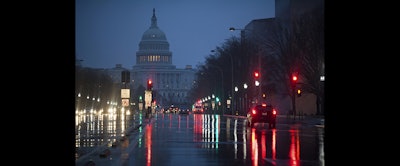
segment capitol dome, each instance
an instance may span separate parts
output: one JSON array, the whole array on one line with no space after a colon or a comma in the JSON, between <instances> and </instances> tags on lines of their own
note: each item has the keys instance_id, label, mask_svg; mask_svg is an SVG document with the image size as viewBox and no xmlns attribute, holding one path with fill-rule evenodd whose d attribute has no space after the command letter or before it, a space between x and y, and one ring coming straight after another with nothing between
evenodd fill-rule
<instances>
[{"instance_id":1,"label":"capitol dome","mask_svg":"<svg viewBox=\"0 0 400 166\"><path fill-rule=\"evenodd\" d=\"M158 28L157 23L157 19L155 15L155 9L153 9L153 15L151 19L151 24L150 28L143 33L141 41L148 40L152 40L161 41L159 40L167 41L166 36L164 32Z\"/></svg>"},{"instance_id":2,"label":"capitol dome","mask_svg":"<svg viewBox=\"0 0 400 166\"><path fill-rule=\"evenodd\" d=\"M159 40L166 41L167 41L165 33L162 31L157 27L151 27L143 33L142 38L141 40L144 41L150 40L154 40L161 41Z\"/></svg>"},{"instance_id":3,"label":"capitol dome","mask_svg":"<svg viewBox=\"0 0 400 166\"><path fill-rule=\"evenodd\" d=\"M175 68L172 64L172 54L169 50L169 44L167 40L166 36L164 32L158 28L157 23L157 19L155 15L155 10L153 7L153 14L151 18L151 26L143 34L141 40L139 44L139 49L136 53L136 66L140 66L142 67L146 66L155 67L162 67Z\"/></svg>"}]
</instances>

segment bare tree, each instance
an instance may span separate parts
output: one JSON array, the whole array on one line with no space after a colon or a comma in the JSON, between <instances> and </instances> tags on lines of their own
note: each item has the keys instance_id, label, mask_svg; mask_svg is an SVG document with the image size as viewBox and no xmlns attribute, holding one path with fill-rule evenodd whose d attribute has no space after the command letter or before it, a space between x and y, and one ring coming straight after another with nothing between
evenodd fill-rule
<instances>
[{"instance_id":1,"label":"bare tree","mask_svg":"<svg viewBox=\"0 0 400 166\"><path fill-rule=\"evenodd\" d=\"M299 46L297 42L294 42L297 40L295 35L291 28L284 26L284 24L277 22L271 32L268 38L265 39L264 45L265 49L269 51L268 59L267 63L271 68L271 79L279 83L284 95L290 95L291 90L290 85L290 80L293 73L299 71L300 62L299 64L300 59L298 54Z\"/></svg>"},{"instance_id":2,"label":"bare tree","mask_svg":"<svg viewBox=\"0 0 400 166\"><path fill-rule=\"evenodd\" d=\"M323 86L320 80L320 76L324 74L324 18L323 11L320 7L305 13L301 15L293 16L290 23L277 21L274 27L269 34L268 38L265 37L264 48L268 53L266 64L270 67L271 72L269 77L282 85L280 88L284 91L283 95L294 96L291 86L291 81L292 73L301 76L301 87L304 92L315 94L317 97L317 102L318 108L317 113L320 113L319 106L323 99Z\"/></svg>"},{"instance_id":3,"label":"bare tree","mask_svg":"<svg viewBox=\"0 0 400 166\"><path fill-rule=\"evenodd\" d=\"M300 75L302 76L304 84L302 86L303 91L317 95L317 114L323 113L322 107L319 105L323 103L324 92L324 88L323 83L319 78L324 75L325 50L324 35L324 16L321 12L324 10L317 9L302 15L297 19L294 25L297 30L298 42L300 46L299 54L300 54L301 61Z\"/></svg>"}]
</instances>

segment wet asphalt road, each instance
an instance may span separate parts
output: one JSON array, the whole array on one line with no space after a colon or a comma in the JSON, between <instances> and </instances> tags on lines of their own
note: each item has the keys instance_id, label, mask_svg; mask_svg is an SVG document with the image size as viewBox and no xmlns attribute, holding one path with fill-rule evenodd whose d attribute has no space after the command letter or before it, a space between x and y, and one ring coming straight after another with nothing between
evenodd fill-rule
<instances>
[{"instance_id":1,"label":"wet asphalt road","mask_svg":"<svg viewBox=\"0 0 400 166\"><path fill-rule=\"evenodd\" d=\"M317 166L324 165L324 153L323 148L324 128L317 125L319 122L317 119L305 118L301 120L294 120L290 118L282 117L278 117L276 129L269 129L267 124L257 124L252 128L246 126L246 121L244 117L215 115L209 114L189 114L189 115L156 113L150 119L145 118L141 124L131 128L127 136L117 144L117 146L108 148L110 153L107 157L100 158L96 154L89 158L97 165L119 165L123 166L144 165L148 166L153 165L159 166L178 165L253 165L286 165ZM81 166L88 162L80 162Z\"/></svg>"}]
</instances>

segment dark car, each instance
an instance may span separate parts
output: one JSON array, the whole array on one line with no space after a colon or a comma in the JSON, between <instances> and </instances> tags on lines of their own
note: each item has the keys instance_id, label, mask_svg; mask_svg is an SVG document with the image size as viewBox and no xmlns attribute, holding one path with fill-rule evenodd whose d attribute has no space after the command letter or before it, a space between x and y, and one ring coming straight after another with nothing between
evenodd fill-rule
<instances>
[{"instance_id":1,"label":"dark car","mask_svg":"<svg viewBox=\"0 0 400 166\"><path fill-rule=\"evenodd\" d=\"M272 105L262 104L261 105L257 105L251 108L247 114L247 125L251 127L253 127L255 123L267 123L269 124L269 128L276 128L276 117L277 113L275 109Z\"/></svg>"},{"instance_id":2,"label":"dark car","mask_svg":"<svg viewBox=\"0 0 400 166\"><path fill-rule=\"evenodd\" d=\"M170 113L178 113L180 109L177 107L173 105L171 105L168 109Z\"/></svg>"},{"instance_id":3,"label":"dark car","mask_svg":"<svg viewBox=\"0 0 400 166\"><path fill-rule=\"evenodd\" d=\"M194 113L204 113L204 109L202 105L195 105L195 106L192 111Z\"/></svg>"},{"instance_id":4,"label":"dark car","mask_svg":"<svg viewBox=\"0 0 400 166\"><path fill-rule=\"evenodd\" d=\"M189 109L181 109L179 112L179 114L183 114L188 115L190 113Z\"/></svg>"}]
</instances>

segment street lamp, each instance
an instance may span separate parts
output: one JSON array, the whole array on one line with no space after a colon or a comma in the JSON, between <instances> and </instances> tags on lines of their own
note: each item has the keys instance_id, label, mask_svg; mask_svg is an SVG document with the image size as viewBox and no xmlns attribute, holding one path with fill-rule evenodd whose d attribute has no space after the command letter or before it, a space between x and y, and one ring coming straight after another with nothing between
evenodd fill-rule
<instances>
[{"instance_id":1,"label":"street lamp","mask_svg":"<svg viewBox=\"0 0 400 166\"><path fill-rule=\"evenodd\" d=\"M324 90L323 92L324 88L325 77L326 76L322 75L320 77L319 89L318 96L318 101L317 99L318 105L318 115L324 115Z\"/></svg>"},{"instance_id":2,"label":"street lamp","mask_svg":"<svg viewBox=\"0 0 400 166\"><path fill-rule=\"evenodd\" d=\"M235 115L238 115L237 105L239 105L236 103L240 103L240 100L236 101L235 102ZM235 96L237 94L238 90L239 90L237 86L235 86L234 90L235 88ZM240 98L239 97L239 99L240 99ZM237 99L236 98L236 100L237 100Z\"/></svg>"},{"instance_id":3,"label":"street lamp","mask_svg":"<svg viewBox=\"0 0 400 166\"><path fill-rule=\"evenodd\" d=\"M230 58L231 62L231 90L230 88L231 95L230 93L231 99L230 98L231 103L230 106L232 116L233 114L233 106L234 96L233 98L234 94L233 96L234 93L233 92L234 88L233 83L234 85L233 81L234 83L234 74L233 59L231 54L228 54ZM211 52L216 52L215 50L211 50ZM228 105L228 100L227 103Z\"/></svg>"},{"instance_id":4,"label":"street lamp","mask_svg":"<svg viewBox=\"0 0 400 166\"><path fill-rule=\"evenodd\" d=\"M256 80L255 81L256 88L258 89L256 93L257 93L257 104L260 100L259 99L259 95L261 90L260 81L258 80L262 80L260 78L261 64L260 56L258 56L258 61L257 59L258 65L256 71L254 74ZM241 32L241 38L242 50L244 54L247 54L246 47L246 40L245 31L252 31L249 29L245 29L230 27L229 30L232 31L240 30Z\"/></svg>"},{"instance_id":5,"label":"street lamp","mask_svg":"<svg viewBox=\"0 0 400 166\"><path fill-rule=\"evenodd\" d=\"M259 51L256 58L257 58L256 62L258 63L257 66L256 72L254 74L256 81L255 79L255 84L257 89L256 90L257 98L256 96L257 103L262 101L261 100L260 98L261 96L261 88L262 90L261 82L262 78L261 80L261 55ZM244 48L243 50L246 51L245 54L247 54L246 47L246 36L245 31L250 31L250 35L252 33L256 34L255 30L253 29L245 29L230 27L229 30L232 31L240 30L241 32L241 42ZM264 82L263 84L265 84Z\"/></svg>"},{"instance_id":6,"label":"street lamp","mask_svg":"<svg viewBox=\"0 0 400 166\"><path fill-rule=\"evenodd\" d=\"M241 32L241 41L242 47L245 43L245 30L248 30L246 29L240 29L232 27L230 27L229 30L232 31L240 30ZM231 54L230 56L231 60L232 74L232 89L233 87L233 59ZM235 101L233 99L231 100ZM243 48L242 50L244 50ZM233 98L233 94L232 97Z\"/></svg>"},{"instance_id":7,"label":"street lamp","mask_svg":"<svg viewBox=\"0 0 400 166\"><path fill-rule=\"evenodd\" d=\"M222 91L222 96L221 96L223 100L224 98L224 81L223 70L218 66L210 64L208 64L209 66L217 68L220 72L222 80L221 82L223 83L221 83L222 87L221 85Z\"/></svg>"},{"instance_id":8,"label":"street lamp","mask_svg":"<svg viewBox=\"0 0 400 166\"><path fill-rule=\"evenodd\" d=\"M244 83L243 86L245 95L244 98L244 107L245 113L248 109L248 104L247 93L247 89L248 87L247 83Z\"/></svg>"},{"instance_id":9,"label":"street lamp","mask_svg":"<svg viewBox=\"0 0 400 166\"><path fill-rule=\"evenodd\" d=\"M241 32L241 43L244 44L245 42L245 32L246 30L251 31L248 29L243 29L231 27L228 29L233 32L233 31L240 30Z\"/></svg>"}]
</instances>

